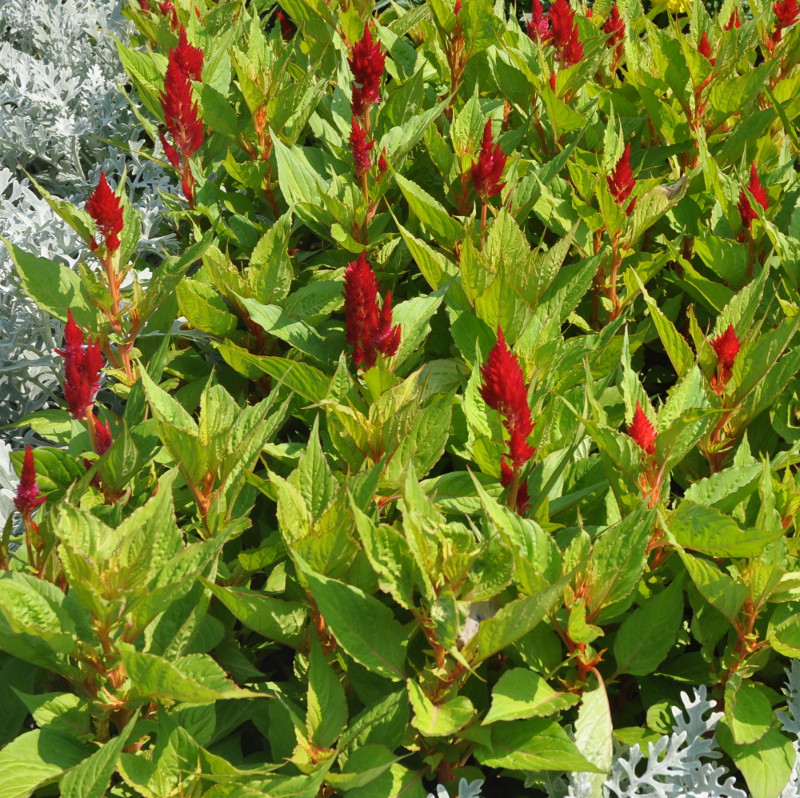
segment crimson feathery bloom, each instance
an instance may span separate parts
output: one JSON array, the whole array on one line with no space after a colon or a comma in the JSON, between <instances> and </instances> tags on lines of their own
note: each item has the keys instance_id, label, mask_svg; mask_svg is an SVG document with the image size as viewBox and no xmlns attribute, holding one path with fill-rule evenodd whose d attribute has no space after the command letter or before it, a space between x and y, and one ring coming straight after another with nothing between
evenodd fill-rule
<instances>
[{"instance_id":1,"label":"crimson feathery bloom","mask_svg":"<svg viewBox=\"0 0 800 798\"><path fill-rule=\"evenodd\" d=\"M735 7L727 23L724 28L727 32L733 28L737 28L737 29L741 27L741 22L738 11L738 8Z\"/></svg>"},{"instance_id":2,"label":"crimson feathery bloom","mask_svg":"<svg viewBox=\"0 0 800 798\"><path fill-rule=\"evenodd\" d=\"M526 463L534 455L535 449L527 444L527 438L534 428L527 400L527 391L522 370L518 360L508 347L502 331L498 327L498 339L481 371L483 382L480 393L485 402L504 416L504 424L510 436L510 462L516 470Z\"/></svg>"},{"instance_id":3,"label":"crimson feathery bloom","mask_svg":"<svg viewBox=\"0 0 800 798\"><path fill-rule=\"evenodd\" d=\"M106 248L109 254L115 252L120 246L119 234L124 226L122 205L120 200L108 185L104 172L101 172L99 181L86 203L85 210L95 222L98 233L103 236ZM94 250L98 247L97 242L93 236L90 247Z\"/></svg>"},{"instance_id":4,"label":"crimson feathery bloom","mask_svg":"<svg viewBox=\"0 0 800 798\"><path fill-rule=\"evenodd\" d=\"M45 497L41 496L36 480L35 464L31 448L28 444L24 458L22 470L14 501L17 511L24 516L30 516L31 513L45 502Z\"/></svg>"},{"instance_id":5,"label":"crimson feathery bloom","mask_svg":"<svg viewBox=\"0 0 800 798\"><path fill-rule=\"evenodd\" d=\"M697 52L701 55L710 60L711 60L711 49L709 40L705 31L703 31L697 48Z\"/></svg>"},{"instance_id":6,"label":"crimson feathery bloom","mask_svg":"<svg viewBox=\"0 0 800 798\"><path fill-rule=\"evenodd\" d=\"M477 193L484 199L499 194L505 186L505 182L499 182L508 157L504 154L499 145L494 145L491 119L488 119L485 126L478 162L473 162L471 173L472 183Z\"/></svg>"},{"instance_id":7,"label":"crimson feathery bloom","mask_svg":"<svg viewBox=\"0 0 800 798\"><path fill-rule=\"evenodd\" d=\"M379 157L378 162L378 167L379 175L381 176L387 171L388 165L386 159L386 152L385 148L383 148ZM378 179L380 180L380 176Z\"/></svg>"},{"instance_id":8,"label":"crimson feathery bloom","mask_svg":"<svg viewBox=\"0 0 800 798\"><path fill-rule=\"evenodd\" d=\"M630 142L628 142L622 156L615 165L611 175L607 176L607 181L609 189L615 201L619 205L623 205L634 188L636 181L633 175L630 163ZM630 216L635 208L635 197L625 210L626 215Z\"/></svg>"},{"instance_id":9,"label":"crimson feathery bloom","mask_svg":"<svg viewBox=\"0 0 800 798\"><path fill-rule=\"evenodd\" d=\"M654 454L656 434L654 427L645 414L639 402L637 401L633 418L627 433L635 443L641 447L648 454Z\"/></svg>"},{"instance_id":10,"label":"crimson feathery bloom","mask_svg":"<svg viewBox=\"0 0 800 798\"><path fill-rule=\"evenodd\" d=\"M572 36L575 25L575 13L569 4L568 0L556 0L549 8L548 15L552 37L552 41L556 48L560 50L567 45Z\"/></svg>"},{"instance_id":11,"label":"crimson feathery bloom","mask_svg":"<svg viewBox=\"0 0 800 798\"><path fill-rule=\"evenodd\" d=\"M526 26L527 35L533 40L537 40L545 41L549 36L550 20L544 13L540 0L532 0L532 10L530 19Z\"/></svg>"},{"instance_id":12,"label":"crimson feathery bloom","mask_svg":"<svg viewBox=\"0 0 800 798\"><path fill-rule=\"evenodd\" d=\"M150 6L148 0L139 0L139 5L141 9L142 10L146 12L150 11Z\"/></svg>"},{"instance_id":13,"label":"crimson feathery bloom","mask_svg":"<svg viewBox=\"0 0 800 798\"><path fill-rule=\"evenodd\" d=\"M370 152L375 144L374 140L367 141L366 132L359 124L356 117L354 115L351 119L351 128L350 143L352 152L354 167L354 172L356 179L359 179L365 174L370 171L371 165L371 157Z\"/></svg>"},{"instance_id":14,"label":"crimson feathery bloom","mask_svg":"<svg viewBox=\"0 0 800 798\"><path fill-rule=\"evenodd\" d=\"M179 22L176 8L171 0L164 0L157 3L160 12L165 16L170 15L170 25L173 29L178 26Z\"/></svg>"},{"instance_id":15,"label":"crimson feathery bloom","mask_svg":"<svg viewBox=\"0 0 800 798\"><path fill-rule=\"evenodd\" d=\"M602 27L603 32L610 36L607 41L608 46L612 47L621 45L624 37L625 29L625 23L620 14L616 2L612 8Z\"/></svg>"},{"instance_id":16,"label":"crimson feathery bloom","mask_svg":"<svg viewBox=\"0 0 800 798\"><path fill-rule=\"evenodd\" d=\"M798 5L798 0L781 0L773 3L773 7L776 17L776 33L774 37L774 41L779 41L781 36L781 31L797 22L800 15L800 8Z\"/></svg>"},{"instance_id":17,"label":"crimson feathery bloom","mask_svg":"<svg viewBox=\"0 0 800 798\"><path fill-rule=\"evenodd\" d=\"M460 13L462 9L462 0L456 0L455 4L454 5L454 15L457 17Z\"/></svg>"},{"instance_id":18,"label":"crimson feathery bloom","mask_svg":"<svg viewBox=\"0 0 800 798\"><path fill-rule=\"evenodd\" d=\"M110 426L108 420L101 422L95 417L94 421L95 437L95 451L97 455L102 455L112 446L112 436Z\"/></svg>"},{"instance_id":19,"label":"crimson feathery bloom","mask_svg":"<svg viewBox=\"0 0 800 798\"><path fill-rule=\"evenodd\" d=\"M562 60L566 66L572 66L580 62L583 58L584 54L584 50L578 34L577 26L575 26L565 46L561 48L560 55Z\"/></svg>"},{"instance_id":20,"label":"crimson feathery bloom","mask_svg":"<svg viewBox=\"0 0 800 798\"><path fill-rule=\"evenodd\" d=\"M357 260L349 263L345 271L344 292L345 309L346 341L353 349L353 359L355 364L366 370L374 366L379 352L388 357L396 354L400 341L401 329L400 325L392 326L392 305L391 292L388 293L380 310L378 306L378 285L375 275L362 252Z\"/></svg>"},{"instance_id":21,"label":"crimson feathery bloom","mask_svg":"<svg viewBox=\"0 0 800 798\"><path fill-rule=\"evenodd\" d=\"M385 65L385 55L381 50L380 42L374 42L368 22L365 24L363 37L352 48L352 53L348 60L354 79L352 95L351 110L354 115L360 117L380 98L380 85Z\"/></svg>"},{"instance_id":22,"label":"crimson feathery bloom","mask_svg":"<svg viewBox=\"0 0 800 798\"><path fill-rule=\"evenodd\" d=\"M755 161L751 165L750 180L748 186L749 191L765 211L768 208L769 202L767 194L760 181L756 168ZM743 225L747 230L751 229L752 221L757 218L757 214L750 202L750 200L746 192L742 189L739 196L738 207Z\"/></svg>"},{"instance_id":23,"label":"crimson feathery bloom","mask_svg":"<svg viewBox=\"0 0 800 798\"><path fill-rule=\"evenodd\" d=\"M84 334L75 323L71 310L68 310L68 323L65 328L65 345L63 350L56 349L57 354L65 358L65 377L63 385L65 400L74 419L84 419L88 408L93 404L95 395L99 387L99 376L104 363L99 341L89 338L84 345Z\"/></svg>"},{"instance_id":24,"label":"crimson feathery bloom","mask_svg":"<svg viewBox=\"0 0 800 798\"><path fill-rule=\"evenodd\" d=\"M182 23L179 32L179 40L178 45L173 48L170 55L176 62L182 71L187 75L190 80L200 81L204 62L204 54L203 50L188 43L185 28Z\"/></svg>"},{"instance_id":25,"label":"crimson feathery bloom","mask_svg":"<svg viewBox=\"0 0 800 798\"><path fill-rule=\"evenodd\" d=\"M282 39L287 41L293 38L295 30L295 26L286 14L282 10L277 10L275 15L278 21Z\"/></svg>"}]
</instances>

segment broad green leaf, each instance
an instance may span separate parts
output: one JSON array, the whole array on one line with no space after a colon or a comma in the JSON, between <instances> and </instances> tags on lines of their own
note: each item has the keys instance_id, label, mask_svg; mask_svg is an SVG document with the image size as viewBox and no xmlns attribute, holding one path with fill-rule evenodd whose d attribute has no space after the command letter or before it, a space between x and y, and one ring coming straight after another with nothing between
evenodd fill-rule
<instances>
[{"instance_id":1,"label":"broad green leaf","mask_svg":"<svg viewBox=\"0 0 800 798\"><path fill-rule=\"evenodd\" d=\"M594 689L584 691L575 726L575 744L584 756L602 772L588 775L591 792L589 798L603 798L603 785L611 769L613 749L613 726L610 708L605 686L601 678L596 673L597 685Z\"/></svg>"},{"instance_id":2,"label":"broad green leaf","mask_svg":"<svg viewBox=\"0 0 800 798\"><path fill-rule=\"evenodd\" d=\"M409 679L407 684L410 701L414 713L410 723L426 737L449 737L468 724L475 713L475 709L471 701L465 696L458 696L436 705L428 698L420 685L414 679Z\"/></svg>"},{"instance_id":3,"label":"broad green leaf","mask_svg":"<svg viewBox=\"0 0 800 798\"><path fill-rule=\"evenodd\" d=\"M752 798L779 798L788 782L796 756L792 743L786 736L776 730L769 730L758 742L739 745L735 743L732 733L725 721L720 721L717 727L716 735L722 748L732 759L743 775Z\"/></svg>"},{"instance_id":4,"label":"broad green leaf","mask_svg":"<svg viewBox=\"0 0 800 798\"><path fill-rule=\"evenodd\" d=\"M748 590L746 586L737 582L711 561L695 557L679 548L679 553L691 578L701 595L731 623L735 621L741 607L748 596Z\"/></svg>"},{"instance_id":5,"label":"broad green leaf","mask_svg":"<svg viewBox=\"0 0 800 798\"><path fill-rule=\"evenodd\" d=\"M330 748L347 724L348 712L344 688L334 670L327 662L318 641L314 640L310 652L307 702L308 708L306 721L309 739L320 748Z\"/></svg>"},{"instance_id":6,"label":"broad green leaf","mask_svg":"<svg viewBox=\"0 0 800 798\"><path fill-rule=\"evenodd\" d=\"M580 699L577 694L555 690L549 686L543 677L533 671L522 668L512 668L502 675L492 691L492 701L490 709L483 721L484 726L496 722L547 716L568 708L578 703Z\"/></svg>"},{"instance_id":7,"label":"broad green leaf","mask_svg":"<svg viewBox=\"0 0 800 798\"><path fill-rule=\"evenodd\" d=\"M414 213L424 227L429 230L439 243L450 249L464 236L464 231L461 225L449 215L442 205L419 186L397 173L395 176L395 180L409 205L410 210Z\"/></svg>"},{"instance_id":8,"label":"broad green leaf","mask_svg":"<svg viewBox=\"0 0 800 798\"><path fill-rule=\"evenodd\" d=\"M735 744L746 744L753 743L763 738L772 726L772 707L769 699L757 684L743 680L739 674L735 673L725 686L725 716Z\"/></svg>"}]
</instances>

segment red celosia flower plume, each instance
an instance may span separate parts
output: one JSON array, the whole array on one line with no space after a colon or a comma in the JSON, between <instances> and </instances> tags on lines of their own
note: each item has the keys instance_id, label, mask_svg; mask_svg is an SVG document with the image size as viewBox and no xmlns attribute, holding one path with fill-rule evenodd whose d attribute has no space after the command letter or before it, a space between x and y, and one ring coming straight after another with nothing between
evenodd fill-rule
<instances>
[{"instance_id":1,"label":"red celosia flower plume","mask_svg":"<svg viewBox=\"0 0 800 798\"><path fill-rule=\"evenodd\" d=\"M632 191L636 182L632 172L630 161L630 141L626 146L622 156L616 164L611 175L607 176L608 187L615 201L619 205L623 205ZM629 204L625 211L626 215L630 216L635 208L635 197Z\"/></svg>"},{"instance_id":2,"label":"red celosia flower plume","mask_svg":"<svg viewBox=\"0 0 800 798\"><path fill-rule=\"evenodd\" d=\"M648 454L653 454L655 451L655 445L656 433L654 427L645 414L638 400L632 421L628 429L628 434L634 442L638 445Z\"/></svg>"},{"instance_id":3,"label":"red celosia flower plume","mask_svg":"<svg viewBox=\"0 0 800 798\"><path fill-rule=\"evenodd\" d=\"M105 174L101 172L98 184L86 202L86 211L95 222L98 233L102 235L108 254L114 253L119 247L120 241L119 234L124 227L122 205L120 200L112 190L106 180ZM91 243L92 249L96 249L99 245L93 237Z\"/></svg>"},{"instance_id":4,"label":"red celosia flower plume","mask_svg":"<svg viewBox=\"0 0 800 798\"><path fill-rule=\"evenodd\" d=\"M171 0L160 0L157 4L160 11L164 16L169 15L170 19L170 25L173 29L178 26L179 22L176 8Z\"/></svg>"},{"instance_id":5,"label":"red celosia flower plume","mask_svg":"<svg viewBox=\"0 0 800 798\"><path fill-rule=\"evenodd\" d=\"M378 304L378 285L375 275L362 252L357 260L348 264L345 274L344 292L345 308L346 336L347 343L353 347L353 362L365 370L375 365L378 352L389 357L396 353L400 342L401 329L400 325L392 326L392 304L391 293L388 293L380 310Z\"/></svg>"},{"instance_id":6,"label":"red celosia flower plume","mask_svg":"<svg viewBox=\"0 0 800 798\"><path fill-rule=\"evenodd\" d=\"M625 29L625 23L620 14L616 2L613 6L609 15L604 22L602 29L609 37L607 42L608 46L612 47L621 45L624 37Z\"/></svg>"},{"instance_id":7,"label":"red celosia flower plume","mask_svg":"<svg viewBox=\"0 0 800 798\"><path fill-rule=\"evenodd\" d=\"M776 29L772 39L776 42L780 41L782 34L782 30L794 24L800 17L800 7L797 0L779 0L779 2L774 2L773 7L776 17Z\"/></svg>"},{"instance_id":8,"label":"red celosia flower plume","mask_svg":"<svg viewBox=\"0 0 800 798\"><path fill-rule=\"evenodd\" d=\"M711 49L709 40L705 31L703 31L702 35L698 44L697 50L699 54L710 60L711 60Z\"/></svg>"},{"instance_id":9,"label":"red celosia flower plume","mask_svg":"<svg viewBox=\"0 0 800 798\"><path fill-rule=\"evenodd\" d=\"M549 8L548 14L553 44L559 50L567 44L572 35L573 29L575 26L575 13L569 4L568 0L556 0Z\"/></svg>"},{"instance_id":10,"label":"red celosia flower plume","mask_svg":"<svg viewBox=\"0 0 800 798\"><path fill-rule=\"evenodd\" d=\"M734 326L731 324L721 335L709 342L717 355L718 363L717 374L712 381L712 386L716 392L727 384L731 376L734 363L740 349L740 342L735 332Z\"/></svg>"},{"instance_id":11,"label":"red celosia flower plume","mask_svg":"<svg viewBox=\"0 0 800 798\"><path fill-rule=\"evenodd\" d=\"M65 345L63 350L56 349L57 354L65 358L65 377L63 385L65 400L74 419L85 419L88 408L93 404L95 395L99 387L99 377L104 361L99 342L88 339L84 346L84 334L77 326L70 310L68 314L68 320L65 330Z\"/></svg>"},{"instance_id":12,"label":"red celosia flower plume","mask_svg":"<svg viewBox=\"0 0 800 798\"><path fill-rule=\"evenodd\" d=\"M110 447L113 442L109 422L100 422L95 416L94 420L95 440L95 451L97 455L103 455Z\"/></svg>"},{"instance_id":13,"label":"red celosia flower plume","mask_svg":"<svg viewBox=\"0 0 800 798\"><path fill-rule=\"evenodd\" d=\"M734 9L727 23L724 27L726 31L730 30L735 27L737 29L741 27L741 21L738 12L738 8L734 8Z\"/></svg>"},{"instance_id":14,"label":"red celosia flower plume","mask_svg":"<svg viewBox=\"0 0 800 798\"><path fill-rule=\"evenodd\" d=\"M757 202L766 210L769 204L768 196L759 179L755 163L754 161L751 165L750 180L748 185L748 189ZM757 218L757 214L751 205L749 197L745 191L741 189L738 203L738 207L741 217L743 226L749 231L752 225L752 221Z\"/></svg>"},{"instance_id":15,"label":"red celosia flower plume","mask_svg":"<svg viewBox=\"0 0 800 798\"><path fill-rule=\"evenodd\" d=\"M17 511L24 516L29 516L36 509L46 501L45 497L40 495L39 488L36 482L35 466L31 446L28 445L25 453L21 475L14 501Z\"/></svg>"},{"instance_id":16,"label":"red celosia flower plume","mask_svg":"<svg viewBox=\"0 0 800 798\"><path fill-rule=\"evenodd\" d=\"M561 48L560 55L561 59L566 66L572 66L578 63L583 59L584 53L583 45L579 38L577 26L575 26L566 44Z\"/></svg>"},{"instance_id":17,"label":"red celosia flower plume","mask_svg":"<svg viewBox=\"0 0 800 798\"><path fill-rule=\"evenodd\" d=\"M168 142L162 133L160 139L168 160L176 169L180 169L184 194L189 202L193 203L193 180L188 162L192 155L199 149L203 142L203 127L198 115L198 107L193 98L191 80L199 78L202 69L203 57L202 51L187 42L182 27L178 45L170 51L165 80L165 87L160 99L164 115L166 128L172 139L172 144Z\"/></svg>"},{"instance_id":18,"label":"red celosia flower plume","mask_svg":"<svg viewBox=\"0 0 800 798\"><path fill-rule=\"evenodd\" d=\"M544 41L548 38L550 22L547 16L543 14L543 9L540 0L532 0L532 10L530 19L527 24L526 28L527 34L532 40L539 40Z\"/></svg>"},{"instance_id":19,"label":"red celosia flower plume","mask_svg":"<svg viewBox=\"0 0 800 798\"><path fill-rule=\"evenodd\" d=\"M499 194L505 185L500 179L506 163L507 157L498 144L494 146L491 118L486 122L478 161L473 163L471 171L471 179L476 192L484 199Z\"/></svg>"},{"instance_id":20,"label":"red celosia flower plume","mask_svg":"<svg viewBox=\"0 0 800 798\"><path fill-rule=\"evenodd\" d=\"M275 15L278 21L280 28L281 36L284 41L287 41L293 38L295 30L295 26L286 14L282 11L278 10Z\"/></svg>"},{"instance_id":21,"label":"red celosia flower plume","mask_svg":"<svg viewBox=\"0 0 800 798\"><path fill-rule=\"evenodd\" d=\"M354 79L352 94L351 110L353 115L360 117L380 98L380 85L385 65L385 55L381 50L380 43L374 41L368 23L365 24L363 37L352 48L352 52L348 60Z\"/></svg>"},{"instance_id":22,"label":"red celosia flower plume","mask_svg":"<svg viewBox=\"0 0 800 798\"><path fill-rule=\"evenodd\" d=\"M535 449L526 442L534 427L528 402L523 372L518 360L508 347L501 329L498 327L498 339L481 371L483 383L480 389L481 396L487 404L504 416L504 425L509 434L509 454L501 457L501 485L506 486L510 485L523 466L534 456ZM521 483L516 498L516 508L519 513L524 513L529 501L526 483Z\"/></svg>"},{"instance_id":23,"label":"red celosia flower plume","mask_svg":"<svg viewBox=\"0 0 800 798\"><path fill-rule=\"evenodd\" d=\"M359 124L356 117L354 115L351 119L351 128L350 143L352 152L354 167L354 172L356 179L359 179L371 169L371 157L370 152L376 142L373 140L367 141L366 131Z\"/></svg>"}]
</instances>

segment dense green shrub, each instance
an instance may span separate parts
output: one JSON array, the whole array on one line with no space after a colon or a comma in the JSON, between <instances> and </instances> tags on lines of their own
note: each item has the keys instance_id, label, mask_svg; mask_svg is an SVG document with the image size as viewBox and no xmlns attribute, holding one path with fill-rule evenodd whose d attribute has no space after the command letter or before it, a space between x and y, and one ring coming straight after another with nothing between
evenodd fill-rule
<instances>
[{"instance_id":1,"label":"dense green shrub","mask_svg":"<svg viewBox=\"0 0 800 798\"><path fill-rule=\"evenodd\" d=\"M590 16L560 0L521 25L499 2L434 0L410 8L286 0L279 15L263 2L142 3L127 8L140 37L119 47L135 111L181 191L166 198L181 248L139 279L139 223L122 175L103 175L82 209L45 195L86 244L79 272L8 244L22 283L41 308L66 322L64 410L39 412L22 420L56 445L14 455L22 475L16 503L27 535L13 554L6 534L0 589L0 684L9 697L0 766L13 797L58 784L63 796L423 796L437 780L451 786L482 771L519 794L571 770L590 795L603 795L615 741L644 747L678 722L666 709L689 687L707 685L725 718L714 717L715 744L754 797L779 796L789 781L797 752L780 721L787 658L800 657L799 476L800 273L796 119L800 113L800 26L791 0L754 9L752 20L729 0L713 20L699 3L658 27L635 0L594 5ZM123 409L95 398L102 364Z\"/></svg>"}]
</instances>

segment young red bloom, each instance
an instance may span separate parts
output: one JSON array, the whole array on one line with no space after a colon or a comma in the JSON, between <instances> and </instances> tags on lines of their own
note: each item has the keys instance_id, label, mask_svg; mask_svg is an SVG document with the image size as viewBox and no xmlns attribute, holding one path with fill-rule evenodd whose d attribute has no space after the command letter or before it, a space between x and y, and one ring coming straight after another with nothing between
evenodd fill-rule
<instances>
[{"instance_id":1,"label":"young red bloom","mask_svg":"<svg viewBox=\"0 0 800 798\"><path fill-rule=\"evenodd\" d=\"M509 447L511 464L516 471L533 456L535 449L527 444L527 438L532 431L534 426L527 400L527 391L522 370L518 360L508 347L501 329L498 327L498 339L481 371L483 382L480 393L485 402L504 416L504 424L510 436Z\"/></svg>"},{"instance_id":2,"label":"young red bloom","mask_svg":"<svg viewBox=\"0 0 800 798\"><path fill-rule=\"evenodd\" d=\"M655 445L656 433L654 427L645 414L638 400L632 421L628 429L628 434L636 444L640 446L647 454L653 454L655 451Z\"/></svg>"},{"instance_id":3,"label":"young red bloom","mask_svg":"<svg viewBox=\"0 0 800 798\"><path fill-rule=\"evenodd\" d=\"M170 15L170 25L173 29L178 26L179 22L176 8L171 0L164 0L157 3L159 9L163 15Z\"/></svg>"},{"instance_id":4,"label":"young red bloom","mask_svg":"<svg viewBox=\"0 0 800 798\"><path fill-rule=\"evenodd\" d=\"M17 511L24 516L28 516L36 509L46 501L45 497L40 495L39 488L36 482L35 466L31 446L28 444L24 458L22 470L14 501Z\"/></svg>"},{"instance_id":5,"label":"young red bloom","mask_svg":"<svg viewBox=\"0 0 800 798\"><path fill-rule=\"evenodd\" d=\"M797 22L800 15L800 8L798 5L798 0L781 0L773 3L773 7L776 17L776 30L773 38L776 42L780 40L781 36L781 31Z\"/></svg>"},{"instance_id":6,"label":"young red bloom","mask_svg":"<svg viewBox=\"0 0 800 798\"><path fill-rule=\"evenodd\" d=\"M379 352L387 356L393 356L399 347L401 330L400 325L392 327L392 306L391 293L387 293L382 309L378 307L378 285L375 275L362 252L357 260L348 264L345 274L344 292L345 308L346 338L348 344L353 347L353 359L355 364L366 370L374 366Z\"/></svg>"},{"instance_id":7,"label":"young red bloom","mask_svg":"<svg viewBox=\"0 0 800 798\"><path fill-rule=\"evenodd\" d=\"M120 200L108 185L104 172L101 172L98 184L87 201L85 210L95 222L97 230L104 238L106 249L109 254L115 252L120 246L119 234L124 227L122 205ZM92 238L91 245L93 250L98 247L96 240Z\"/></svg>"},{"instance_id":8,"label":"young red bloom","mask_svg":"<svg viewBox=\"0 0 800 798\"><path fill-rule=\"evenodd\" d=\"M462 1L460 0L456 0L455 4L454 5L454 15L457 17L460 13L462 9Z\"/></svg>"},{"instance_id":9,"label":"young red bloom","mask_svg":"<svg viewBox=\"0 0 800 798\"><path fill-rule=\"evenodd\" d=\"M139 0L140 9L146 12L150 10L150 6L148 0Z\"/></svg>"},{"instance_id":10,"label":"young red bloom","mask_svg":"<svg viewBox=\"0 0 800 798\"><path fill-rule=\"evenodd\" d=\"M568 0L556 0L549 8L548 15L552 37L552 41L556 48L560 50L567 45L573 33L575 27L575 13L569 4Z\"/></svg>"},{"instance_id":11,"label":"young red bloom","mask_svg":"<svg viewBox=\"0 0 800 798\"><path fill-rule=\"evenodd\" d=\"M759 179L755 163L754 161L751 166L750 180L748 186L750 192L758 203L766 210L769 204L768 196ZM757 218L757 214L751 205L750 200L746 192L742 189L739 196L738 207L743 225L747 231L751 229L752 221Z\"/></svg>"},{"instance_id":12,"label":"young red bloom","mask_svg":"<svg viewBox=\"0 0 800 798\"><path fill-rule=\"evenodd\" d=\"M65 345L63 350L56 349L57 354L65 358L65 377L63 385L65 400L74 419L84 419L89 407L93 404L95 395L99 387L99 377L104 361L99 342L88 339L84 346L84 334L75 323L71 310L68 310L68 323L65 328Z\"/></svg>"},{"instance_id":13,"label":"young red bloom","mask_svg":"<svg viewBox=\"0 0 800 798\"><path fill-rule=\"evenodd\" d=\"M352 48L352 53L348 61L354 80L352 95L351 110L354 115L360 117L380 98L380 85L385 65L385 54L381 52L380 43L374 41L368 23L365 24L363 37Z\"/></svg>"},{"instance_id":14,"label":"young red bloom","mask_svg":"<svg viewBox=\"0 0 800 798\"><path fill-rule=\"evenodd\" d=\"M741 21L738 12L738 8L735 7L727 23L724 27L726 31L730 30L735 27L737 29L741 27Z\"/></svg>"},{"instance_id":15,"label":"young red bloom","mask_svg":"<svg viewBox=\"0 0 800 798\"><path fill-rule=\"evenodd\" d=\"M625 23L620 14L616 2L612 8L610 13L603 25L602 29L609 37L607 41L608 46L612 47L621 45L624 37L625 29Z\"/></svg>"},{"instance_id":16,"label":"young red bloom","mask_svg":"<svg viewBox=\"0 0 800 798\"><path fill-rule=\"evenodd\" d=\"M731 369L740 350L740 342L735 332L733 323L722 334L710 342L717 356L719 364L726 369Z\"/></svg>"},{"instance_id":17,"label":"young red bloom","mask_svg":"<svg viewBox=\"0 0 800 798\"><path fill-rule=\"evenodd\" d=\"M527 35L533 40L537 40L545 41L549 36L550 21L548 17L544 14L540 0L532 0L532 10L530 19L526 26Z\"/></svg>"},{"instance_id":18,"label":"young red bloom","mask_svg":"<svg viewBox=\"0 0 800 798\"><path fill-rule=\"evenodd\" d=\"M577 26L575 26L566 44L561 49L560 55L562 60L566 66L572 66L578 63L583 59L584 53L583 46L579 38Z\"/></svg>"},{"instance_id":19,"label":"young red bloom","mask_svg":"<svg viewBox=\"0 0 800 798\"><path fill-rule=\"evenodd\" d=\"M388 167L386 159L386 152L385 148L383 148L379 157L378 162L378 167L379 175L382 176L386 172ZM378 179L380 180L380 176Z\"/></svg>"},{"instance_id":20,"label":"young red bloom","mask_svg":"<svg viewBox=\"0 0 800 798\"><path fill-rule=\"evenodd\" d=\"M200 81L201 77L204 59L204 55L203 50L188 43L185 28L181 23L179 34L179 41L177 46L170 52L170 57L174 59L180 68L187 76L191 80Z\"/></svg>"},{"instance_id":21,"label":"young red bloom","mask_svg":"<svg viewBox=\"0 0 800 798\"><path fill-rule=\"evenodd\" d=\"M707 35L704 30L698 44L697 51L699 54L710 60L711 56L711 49L709 41Z\"/></svg>"},{"instance_id":22,"label":"young red bloom","mask_svg":"<svg viewBox=\"0 0 800 798\"><path fill-rule=\"evenodd\" d=\"M507 157L502 151L499 145L494 145L491 118L486 123L480 151L478 161L473 163L471 171L471 179L476 192L484 199L499 194L505 185L500 179L506 163Z\"/></svg>"},{"instance_id":23,"label":"young red bloom","mask_svg":"<svg viewBox=\"0 0 800 798\"><path fill-rule=\"evenodd\" d=\"M95 451L97 455L103 455L110 447L113 442L109 422L101 422L95 417L94 422L95 436Z\"/></svg>"},{"instance_id":24,"label":"young red bloom","mask_svg":"<svg viewBox=\"0 0 800 798\"><path fill-rule=\"evenodd\" d=\"M276 15L280 28L282 38L285 42L289 40L294 36L295 26L286 14L282 10L276 11Z\"/></svg>"},{"instance_id":25,"label":"young red bloom","mask_svg":"<svg viewBox=\"0 0 800 798\"><path fill-rule=\"evenodd\" d=\"M355 178L359 179L371 169L371 157L370 152L375 144L375 140L367 141L366 133L359 124L356 117L354 115L351 119L351 129L350 142L353 158Z\"/></svg>"},{"instance_id":26,"label":"young red bloom","mask_svg":"<svg viewBox=\"0 0 800 798\"><path fill-rule=\"evenodd\" d=\"M633 175L630 163L630 142L628 142L622 156L616 164L611 175L607 176L608 187L615 201L619 205L623 205L634 188L636 181ZM633 211L635 206L635 198L628 206L625 212L629 217Z\"/></svg>"}]
</instances>

